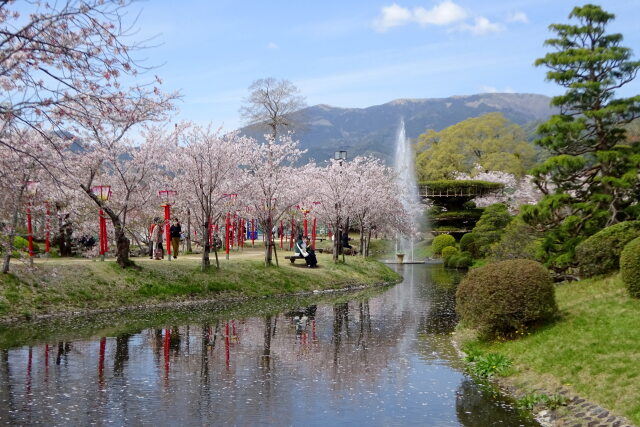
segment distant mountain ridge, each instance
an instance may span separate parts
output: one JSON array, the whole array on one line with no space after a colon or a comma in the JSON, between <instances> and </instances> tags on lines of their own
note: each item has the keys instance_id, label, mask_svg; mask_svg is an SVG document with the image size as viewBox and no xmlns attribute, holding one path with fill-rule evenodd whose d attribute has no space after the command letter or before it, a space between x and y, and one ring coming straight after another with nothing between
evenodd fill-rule
<instances>
[{"instance_id":1,"label":"distant mountain ridge","mask_svg":"<svg viewBox=\"0 0 640 427\"><path fill-rule=\"evenodd\" d=\"M446 98L411 99L397 99L384 104L363 108L343 108L320 104L303 109L299 113L306 123L306 129L297 133L296 137L300 142L300 148L308 150L305 159L314 159L320 163L331 157L336 150L348 150L349 159L359 155L371 154L388 162L392 161L395 149L395 141L400 121L404 117L407 137L414 139L429 129L441 130L466 119L492 112L500 112L513 122L523 126L546 120L556 111L550 105L551 98L543 95L515 93L487 93L465 96L454 96ZM256 126L241 128L240 133L260 139L265 132Z\"/></svg>"}]
</instances>

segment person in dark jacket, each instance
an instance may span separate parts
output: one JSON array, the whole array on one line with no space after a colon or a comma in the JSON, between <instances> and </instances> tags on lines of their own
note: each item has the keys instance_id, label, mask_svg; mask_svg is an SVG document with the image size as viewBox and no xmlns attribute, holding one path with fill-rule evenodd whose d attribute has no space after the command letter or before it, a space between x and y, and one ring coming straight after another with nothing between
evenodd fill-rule
<instances>
[{"instance_id":1,"label":"person in dark jacket","mask_svg":"<svg viewBox=\"0 0 640 427\"><path fill-rule=\"evenodd\" d=\"M173 258L175 259L177 258L180 242L182 229L178 218L173 218L173 222L170 228L171 246L172 244Z\"/></svg>"}]
</instances>

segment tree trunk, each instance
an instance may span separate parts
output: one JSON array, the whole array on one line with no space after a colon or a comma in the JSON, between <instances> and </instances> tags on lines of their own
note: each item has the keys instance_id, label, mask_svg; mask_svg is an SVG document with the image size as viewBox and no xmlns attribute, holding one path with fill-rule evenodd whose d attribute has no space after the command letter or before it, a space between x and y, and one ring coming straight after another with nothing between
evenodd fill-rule
<instances>
[{"instance_id":1,"label":"tree trunk","mask_svg":"<svg viewBox=\"0 0 640 427\"><path fill-rule=\"evenodd\" d=\"M190 208L187 208L187 231L185 241L186 239L186 249L188 253L192 253L191 232L191 215Z\"/></svg>"},{"instance_id":2,"label":"tree trunk","mask_svg":"<svg viewBox=\"0 0 640 427\"><path fill-rule=\"evenodd\" d=\"M8 273L10 266L10 261L14 247L14 242L18 220L18 214L20 203L16 203L14 207L14 211L12 217L12 221L7 243L6 252L4 257L3 264L2 273ZM21 199L21 197L18 198Z\"/></svg>"},{"instance_id":3,"label":"tree trunk","mask_svg":"<svg viewBox=\"0 0 640 427\"><path fill-rule=\"evenodd\" d=\"M367 235L366 244L366 255L364 256L368 257L369 255L369 251L371 236L371 227L369 227Z\"/></svg>"},{"instance_id":4,"label":"tree trunk","mask_svg":"<svg viewBox=\"0 0 640 427\"><path fill-rule=\"evenodd\" d=\"M133 266L134 264L129 258L130 245L130 241L126 236L126 234L120 223L119 218L114 221L112 217L112 222L114 226L115 231L116 243L116 258L117 262L120 267L125 268Z\"/></svg>"},{"instance_id":5,"label":"tree trunk","mask_svg":"<svg viewBox=\"0 0 640 427\"><path fill-rule=\"evenodd\" d=\"M341 235L340 223L339 218L335 223L334 233L333 250L333 262L337 264L340 251Z\"/></svg>"},{"instance_id":6,"label":"tree trunk","mask_svg":"<svg viewBox=\"0 0 640 427\"><path fill-rule=\"evenodd\" d=\"M265 265L268 266L272 265L272 248L273 242L272 223L271 218L269 218L266 225L265 236Z\"/></svg>"},{"instance_id":7,"label":"tree trunk","mask_svg":"<svg viewBox=\"0 0 640 427\"><path fill-rule=\"evenodd\" d=\"M365 255L365 237L364 224L362 221L360 224L360 252L362 257L366 256Z\"/></svg>"},{"instance_id":8,"label":"tree trunk","mask_svg":"<svg viewBox=\"0 0 640 427\"><path fill-rule=\"evenodd\" d=\"M208 230L209 226L208 222L204 222L202 229L202 242L203 248L201 260L201 271L205 271L209 268L210 264L209 252L210 250ZM216 253L216 260L217 258L217 251Z\"/></svg>"}]
</instances>

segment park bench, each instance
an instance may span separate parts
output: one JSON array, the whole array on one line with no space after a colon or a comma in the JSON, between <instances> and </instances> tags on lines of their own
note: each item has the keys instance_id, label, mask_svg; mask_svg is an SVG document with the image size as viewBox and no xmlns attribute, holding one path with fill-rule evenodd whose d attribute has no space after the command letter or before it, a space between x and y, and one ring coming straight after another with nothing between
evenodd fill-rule
<instances>
[{"instance_id":1,"label":"park bench","mask_svg":"<svg viewBox=\"0 0 640 427\"><path fill-rule=\"evenodd\" d=\"M302 255L298 254L299 255L285 256L285 259L289 259L292 264L295 263L295 260L300 259L304 260L305 259Z\"/></svg>"}]
</instances>

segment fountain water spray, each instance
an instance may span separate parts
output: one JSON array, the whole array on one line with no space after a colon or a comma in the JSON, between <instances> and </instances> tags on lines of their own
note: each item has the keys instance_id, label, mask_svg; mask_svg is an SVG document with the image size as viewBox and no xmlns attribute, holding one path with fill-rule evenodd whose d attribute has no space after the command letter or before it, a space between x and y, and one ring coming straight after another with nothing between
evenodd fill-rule
<instances>
[{"instance_id":1,"label":"fountain water spray","mask_svg":"<svg viewBox=\"0 0 640 427\"><path fill-rule=\"evenodd\" d=\"M409 236L401 236L397 239L396 252L407 254L411 254L410 261L414 260L413 250L414 244L414 238L418 231L422 215L422 212L415 172L415 157L410 142L406 136L404 119L401 119L396 139L395 166L401 191L401 200L404 210L409 214L410 228L411 232Z\"/></svg>"}]
</instances>

